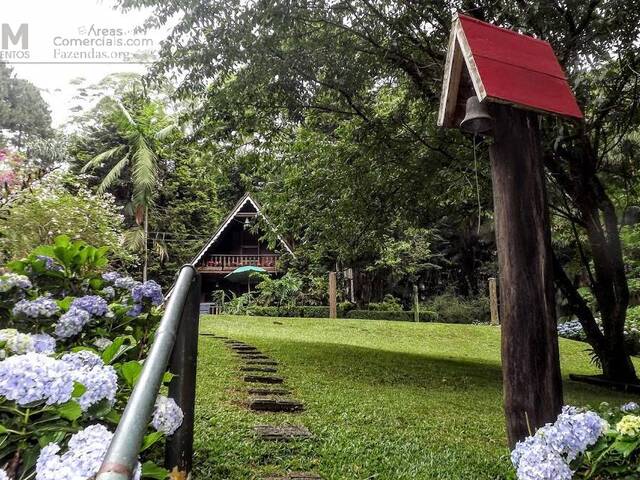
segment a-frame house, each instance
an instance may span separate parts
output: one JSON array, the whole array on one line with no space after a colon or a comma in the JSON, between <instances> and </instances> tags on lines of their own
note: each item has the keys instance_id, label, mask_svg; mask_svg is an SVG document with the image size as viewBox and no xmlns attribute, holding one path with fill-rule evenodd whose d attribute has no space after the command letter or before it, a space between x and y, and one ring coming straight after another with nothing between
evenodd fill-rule
<instances>
[{"instance_id":1,"label":"a-frame house","mask_svg":"<svg viewBox=\"0 0 640 480\"><path fill-rule=\"evenodd\" d=\"M236 295L247 292L247 285L228 281L225 277L239 267L253 266L262 268L271 275L279 275L278 262L281 255L286 253L293 254L293 250L285 239L278 235L276 249L270 249L267 243L259 238L266 232L253 232L256 218L261 216L264 221L259 224L273 228L263 213L260 205L248 192L239 201L218 227L207 242L190 263L196 267L202 278L201 303L201 312L206 313L217 313L219 306L219 292L224 291L227 296L232 293Z\"/></svg>"}]
</instances>

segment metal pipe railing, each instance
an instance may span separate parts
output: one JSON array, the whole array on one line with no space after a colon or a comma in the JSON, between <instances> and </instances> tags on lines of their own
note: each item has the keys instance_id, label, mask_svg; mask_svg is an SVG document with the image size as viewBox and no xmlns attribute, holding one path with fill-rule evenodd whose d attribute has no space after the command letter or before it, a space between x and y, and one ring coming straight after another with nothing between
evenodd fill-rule
<instances>
[{"instance_id":1,"label":"metal pipe railing","mask_svg":"<svg viewBox=\"0 0 640 480\"><path fill-rule=\"evenodd\" d=\"M97 476L95 480L130 480L138 460L139 451L153 411L157 395L170 358L172 359L172 368L179 370L169 386L169 393L183 410L184 416L183 424L168 441L166 461L173 463L169 467L177 466L178 470L186 473L190 470L193 439L193 415L195 395L195 380L198 326L198 306L200 290L200 278L195 268L191 265L185 265L180 269L176 283L167 304L148 356L145 361L138 382L134 388Z\"/></svg>"}]
</instances>

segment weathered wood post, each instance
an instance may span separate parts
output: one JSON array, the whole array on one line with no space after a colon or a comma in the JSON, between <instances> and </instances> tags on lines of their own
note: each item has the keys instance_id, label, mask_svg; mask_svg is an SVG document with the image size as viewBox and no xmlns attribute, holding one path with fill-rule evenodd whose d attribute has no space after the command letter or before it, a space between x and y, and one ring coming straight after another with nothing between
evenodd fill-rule
<instances>
[{"instance_id":1,"label":"weathered wood post","mask_svg":"<svg viewBox=\"0 0 640 480\"><path fill-rule=\"evenodd\" d=\"M336 272L329 272L329 284L328 288L329 292L329 306L330 318L334 319L337 318L337 283Z\"/></svg>"},{"instance_id":2,"label":"weathered wood post","mask_svg":"<svg viewBox=\"0 0 640 480\"><path fill-rule=\"evenodd\" d=\"M500 319L502 326L502 362L505 412L509 445L513 446L533 430L555 419L562 407L562 394L552 277L550 232L537 113L542 112L581 120L582 115L549 43L488 24L463 15L456 15L453 22L438 121L441 126L460 127L475 134L494 135L490 150L499 270L500 296Z\"/></svg>"},{"instance_id":3,"label":"weathered wood post","mask_svg":"<svg viewBox=\"0 0 640 480\"><path fill-rule=\"evenodd\" d=\"M489 278L488 283L489 297L490 305L491 325L499 325L500 323L499 312L498 307L499 309L498 295L497 282L495 278Z\"/></svg>"},{"instance_id":4,"label":"weathered wood post","mask_svg":"<svg viewBox=\"0 0 640 480\"><path fill-rule=\"evenodd\" d=\"M416 322L420 322L420 311L419 300L418 285L413 285L413 303L414 321Z\"/></svg>"}]
</instances>

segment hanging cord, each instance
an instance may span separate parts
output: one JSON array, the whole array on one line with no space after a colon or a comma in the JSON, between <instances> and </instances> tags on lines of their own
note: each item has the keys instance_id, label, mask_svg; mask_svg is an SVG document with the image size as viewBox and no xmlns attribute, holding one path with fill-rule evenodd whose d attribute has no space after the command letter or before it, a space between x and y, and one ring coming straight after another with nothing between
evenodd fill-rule
<instances>
[{"instance_id":1,"label":"hanging cord","mask_svg":"<svg viewBox=\"0 0 640 480\"><path fill-rule=\"evenodd\" d=\"M473 151L474 163L475 177L476 189L478 212L478 217L477 234L479 237L480 233L481 223L482 209L480 195L479 179L478 175L477 156L477 134L474 133L473 140Z\"/></svg>"}]
</instances>

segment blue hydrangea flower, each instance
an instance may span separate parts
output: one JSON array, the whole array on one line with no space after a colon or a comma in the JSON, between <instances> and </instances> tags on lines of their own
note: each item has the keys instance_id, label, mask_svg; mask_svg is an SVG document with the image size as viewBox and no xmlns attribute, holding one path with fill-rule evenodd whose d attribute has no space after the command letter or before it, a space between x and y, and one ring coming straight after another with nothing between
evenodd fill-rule
<instances>
[{"instance_id":1,"label":"blue hydrangea flower","mask_svg":"<svg viewBox=\"0 0 640 480\"><path fill-rule=\"evenodd\" d=\"M131 307L127 313L128 316L132 317L136 317L140 315L142 313L143 309L143 305L136 303Z\"/></svg>"},{"instance_id":2,"label":"blue hydrangea flower","mask_svg":"<svg viewBox=\"0 0 640 480\"><path fill-rule=\"evenodd\" d=\"M101 297L97 295L89 295L80 297L73 300L71 307L73 307L84 310L94 316L103 316L107 314L108 310L108 305L106 301Z\"/></svg>"},{"instance_id":3,"label":"blue hydrangea flower","mask_svg":"<svg viewBox=\"0 0 640 480\"><path fill-rule=\"evenodd\" d=\"M70 400L73 390L73 381L70 376L67 364L46 355L32 352L24 355L13 356L8 358L0 363L0 395L9 400L15 401L18 405L25 405L36 402L44 402L49 405L65 403Z\"/></svg>"},{"instance_id":4,"label":"blue hydrangea flower","mask_svg":"<svg viewBox=\"0 0 640 480\"><path fill-rule=\"evenodd\" d=\"M122 277L120 273L113 271L111 272L107 272L103 274L102 275L102 279L106 282L110 283L114 283L114 282Z\"/></svg>"},{"instance_id":5,"label":"blue hydrangea flower","mask_svg":"<svg viewBox=\"0 0 640 480\"><path fill-rule=\"evenodd\" d=\"M38 255L36 258L44 263L44 266L46 270L57 271L62 271L63 267L60 265L51 257L43 255Z\"/></svg>"},{"instance_id":6,"label":"blue hydrangea flower","mask_svg":"<svg viewBox=\"0 0 640 480\"><path fill-rule=\"evenodd\" d=\"M26 290L32 288L32 284L28 277L22 275L11 273L7 273L0 276L0 292L4 293L9 291L15 288L22 290Z\"/></svg>"},{"instance_id":7,"label":"blue hydrangea flower","mask_svg":"<svg viewBox=\"0 0 640 480\"><path fill-rule=\"evenodd\" d=\"M556 452L541 442L533 442L520 456L516 471L518 480L572 480L573 476L572 470L563 458Z\"/></svg>"},{"instance_id":8,"label":"blue hydrangea flower","mask_svg":"<svg viewBox=\"0 0 640 480\"><path fill-rule=\"evenodd\" d=\"M181 425L184 417L183 412L173 399L165 396L159 395L156 400L155 407L151 423L156 430L163 433L168 436L172 435Z\"/></svg>"},{"instance_id":9,"label":"blue hydrangea flower","mask_svg":"<svg viewBox=\"0 0 640 480\"><path fill-rule=\"evenodd\" d=\"M30 335L33 343L33 348L36 353L48 354L52 354L55 352L56 344L56 340L51 336L47 334L42 333Z\"/></svg>"},{"instance_id":10,"label":"blue hydrangea flower","mask_svg":"<svg viewBox=\"0 0 640 480\"><path fill-rule=\"evenodd\" d=\"M82 350L80 351L66 354L62 356L61 361L67 365L71 373L71 378L84 386L86 390L80 397L78 401L83 411L88 410L92 405L96 404L105 399L111 404L114 404L117 387L117 375L115 369L111 366L105 365L100 356L88 350Z\"/></svg>"},{"instance_id":11,"label":"blue hydrangea flower","mask_svg":"<svg viewBox=\"0 0 640 480\"><path fill-rule=\"evenodd\" d=\"M123 277L117 278L114 282L114 287L129 290L139 284L139 282L138 282L132 278L127 276L128 277Z\"/></svg>"},{"instance_id":12,"label":"blue hydrangea flower","mask_svg":"<svg viewBox=\"0 0 640 480\"><path fill-rule=\"evenodd\" d=\"M153 280L150 280L139 285L136 285L132 290L132 297L135 303L142 303L145 299L150 301L154 305L160 305L164 299L161 286Z\"/></svg>"},{"instance_id":13,"label":"blue hydrangea flower","mask_svg":"<svg viewBox=\"0 0 640 480\"><path fill-rule=\"evenodd\" d=\"M639 409L640 409L640 406L635 402L629 402L621 406L621 410L626 413L633 412Z\"/></svg>"},{"instance_id":14,"label":"blue hydrangea flower","mask_svg":"<svg viewBox=\"0 0 640 480\"><path fill-rule=\"evenodd\" d=\"M115 298L116 294L114 287L110 286L106 286L101 292L102 296L107 297L105 298L111 299Z\"/></svg>"},{"instance_id":15,"label":"blue hydrangea flower","mask_svg":"<svg viewBox=\"0 0 640 480\"><path fill-rule=\"evenodd\" d=\"M61 449L59 445L51 443L42 449L36 463L36 480L89 480L96 475L105 457L107 449L113 437L113 433L102 425L97 424L89 426L70 437L66 453L60 454ZM141 473L141 467L138 463L133 476L134 480L139 480Z\"/></svg>"},{"instance_id":16,"label":"blue hydrangea flower","mask_svg":"<svg viewBox=\"0 0 640 480\"><path fill-rule=\"evenodd\" d=\"M86 310L77 308L72 306L69 311L62 315L56 324L54 331L56 336L60 338L69 338L79 334L85 325L89 323L92 319L90 314Z\"/></svg>"},{"instance_id":17,"label":"blue hydrangea flower","mask_svg":"<svg viewBox=\"0 0 640 480\"><path fill-rule=\"evenodd\" d=\"M22 316L35 319L42 318L48 318L53 316L59 312L59 308L56 302L48 297L40 297L37 299L32 301L28 300L21 300L17 303L15 305L13 309L13 315L18 316Z\"/></svg>"}]
</instances>

